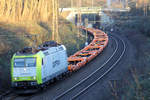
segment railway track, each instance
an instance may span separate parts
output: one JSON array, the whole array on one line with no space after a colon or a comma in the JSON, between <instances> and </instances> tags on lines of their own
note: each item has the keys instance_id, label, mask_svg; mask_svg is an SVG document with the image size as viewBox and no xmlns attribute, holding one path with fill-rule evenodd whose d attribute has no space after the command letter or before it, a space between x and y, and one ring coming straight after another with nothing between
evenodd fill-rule
<instances>
[{"instance_id":1,"label":"railway track","mask_svg":"<svg viewBox=\"0 0 150 100\"><path fill-rule=\"evenodd\" d=\"M104 64L95 71L92 73L87 77L81 81L71 88L72 90L72 88L76 88L76 86L80 86L78 85L82 84L82 82L86 81L88 78L94 74L96 73L94 72L96 72L106 66L104 65L107 64L112 58L113 60L113 57L116 53L118 49L119 45L116 39L111 36L110 36L116 45L116 47L113 53ZM37 94L33 95L31 95L26 97L22 97L22 98L18 96L19 97L14 98L14 100L18 100L22 99L20 100L31 100L35 97L39 95ZM67 97L63 98L60 98L60 99L64 100L68 100L70 98L65 98ZM68 89L65 93L64 91L64 95L66 92L69 92ZM53 99L56 100L57 100L57 96L56 98ZM20 99L19 99L19 98L20 98ZM59 99L59 98L58 98L58 99Z\"/></svg>"},{"instance_id":2,"label":"railway track","mask_svg":"<svg viewBox=\"0 0 150 100\"><path fill-rule=\"evenodd\" d=\"M13 90L9 90L5 92L0 95L0 100L13 100L17 97L19 96L11 91Z\"/></svg>"},{"instance_id":3,"label":"railway track","mask_svg":"<svg viewBox=\"0 0 150 100\"><path fill-rule=\"evenodd\" d=\"M117 45L115 50L111 57L101 66L95 71L88 76L84 79L66 91L54 98L53 100L74 100L78 98L79 96L84 95L85 92L89 90L88 89L98 82L108 74L118 63L121 59L125 53L126 49L126 45L124 41L117 36L113 35L110 36L113 37L114 41L115 39L116 45Z\"/></svg>"},{"instance_id":4,"label":"railway track","mask_svg":"<svg viewBox=\"0 0 150 100\"><path fill-rule=\"evenodd\" d=\"M6 91L4 92L3 90L0 95L0 100L1 100L6 96L12 93L12 91L10 90Z\"/></svg>"},{"instance_id":5,"label":"railway track","mask_svg":"<svg viewBox=\"0 0 150 100\"><path fill-rule=\"evenodd\" d=\"M21 94L23 95L19 95L15 93L13 93L12 91L9 93L3 93L6 95L1 96L0 100L28 100L35 96L37 95L31 94L25 95Z\"/></svg>"},{"instance_id":6,"label":"railway track","mask_svg":"<svg viewBox=\"0 0 150 100\"><path fill-rule=\"evenodd\" d=\"M117 40L115 39L111 36L110 36L114 42L115 46L116 46L114 50L114 52L107 60L101 67L101 68L98 68L101 69L102 69L103 66L104 68L104 65L110 61L110 58L111 60L117 51L119 45L118 44ZM36 95L31 95L26 97L22 97L21 100L32 100L34 97L38 96L38 94L34 94ZM17 98L13 100L20 100L19 98L21 97L15 97ZM88 77L82 80L82 81L86 80L89 76ZM80 83L79 83L75 85L80 85ZM68 98L65 98L65 100L68 100ZM96 71L93 72L93 73L94 74ZM89 75L92 76L92 74ZM80 80L80 82L81 82L81 81ZM75 86L74 85L74 87L75 87ZM63 97L63 99L64 99L64 98ZM55 100L55 99L54 98L54 100ZM57 99L56 98L56 100L57 100ZM97 69L97 70L98 70L98 69Z\"/></svg>"},{"instance_id":7,"label":"railway track","mask_svg":"<svg viewBox=\"0 0 150 100\"><path fill-rule=\"evenodd\" d=\"M110 36L115 42L116 45L115 49L113 53L105 63L92 73L81 81L75 85L71 88L54 98L53 100L74 100L81 96L82 94L83 96L85 92L91 87L98 82L112 70L119 61L120 61L124 54L126 46L123 40L122 40L115 36ZM26 96L22 97L16 95L12 95L11 99L3 99L6 100L30 100L36 96L38 95L36 94L34 95L33 95L25 97Z\"/></svg>"},{"instance_id":8,"label":"railway track","mask_svg":"<svg viewBox=\"0 0 150 100\"><path fill-rule=\"evenodd\" d=\"M83 79L83 80L78 83L71 88L54 98L54 100L66 100L70 99L73 100L79 97L79 96L84 94L85 92L86 91L100 80L110 72L121 59L124 54L126 46L124 41L120 39L116 36L109 36L115 41L116 47L114 52L106 62L96 70L87 77ZM38 96L37 95L33 95L25 97L21 97L18 95L13 95L13 93L9 92L11 93L7 93L9 94L4 96L11 96L11 99L5 98L1 100L28 100L29 100L33 98L34 96Z\"/></svg>"}]
</instances>

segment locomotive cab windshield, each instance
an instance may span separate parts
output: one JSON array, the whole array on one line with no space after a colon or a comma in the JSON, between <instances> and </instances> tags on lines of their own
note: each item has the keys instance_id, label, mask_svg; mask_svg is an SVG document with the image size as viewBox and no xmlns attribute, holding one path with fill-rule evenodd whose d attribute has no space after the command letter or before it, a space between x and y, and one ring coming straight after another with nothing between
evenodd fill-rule
<instances>
[{"instance_id":1,"label":"locomotive cab windshield","mask_svg":"<svg viewBox=\"0 0 150 100\"><path fill-rule=\"evenodd\" d=\"M14 59L14 67L19 67L17 68L26 67L36 67L36 58L18 58Z\"/></svg>"},{"instance_id":2,"label":"locomotive cab windshield","mask_svg":"<svg viewBox=\"0 0 150 100\"><path fill-rule=\"evenodd\" d=\"M12 86L15 87L20 87L18 88L23 87L23 88L26 87L33 86L37 84L36 78L37 78L36 72L37 68L36 69L37 65L37 61L36 61L38 57L28 57L27 55L27 57L20 55L15 55L12 60L12 67L11 71L12 69L11 75L12 73Z\"/></svg>"}]
</instances>

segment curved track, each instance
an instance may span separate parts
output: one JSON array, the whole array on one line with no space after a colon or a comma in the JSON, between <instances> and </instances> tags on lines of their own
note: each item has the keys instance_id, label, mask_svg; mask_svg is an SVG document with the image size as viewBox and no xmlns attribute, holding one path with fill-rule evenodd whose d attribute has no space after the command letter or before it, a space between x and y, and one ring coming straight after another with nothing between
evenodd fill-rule
<instances>
[{"instance_id":1,"label":"curved track","mask_svg":"<svg viewBox=\"0 0 150 100\"><path fill-rule=\"evenodd\" d=\"M114 37L116 44L117 45L115 50L111 57L101 66L95 71L88 76L84 79L75 85L71 88L61 94L54 99L55 100L70 100L78 98L79 96L84 94L84 92L88 90L88 88L92 87L93 85L99 81L110 72L121 59L125 53L126 47L126 46L125 42L118 37L116 36L111 36Z\"/></svg>"},{"instance_id":2,"label":"curved track","mask_svg":"<svg viewBox=\"0 0 150 100\"><path fill-rule=\"evenodd\" d=\"M109 36L115 41L116 47L113 53L105 63L96 70L89 75L85 78L83 79L78 83L77 83L69 89L64 92L60 93L60 95L55 95L54 100L60 100L77 99L81 94L82 96L85 92L86 91L96 83L99 81L110 72L121 59L123 56L125 52L126 48L125 42L122 40L117 36L111 35L113 36ZM14 97L11 97L15 100L19 100L19 98L23 100L28 100L33 98L39 95L37 94L35 95L24 97L17 96L13 98ZM7 100L9 99L5 99L3 100Z\"/></svg>"},{"instance_id":3,"label":"curved track","mask_svg":"<svg viewBox=\"0 0 150 100\"><path fill-rule=\"evenodd\" d=\"M93 72L88 76L83 79L78 83L77 83L69 89L65 91L61 94L56 96L57 97L53 97L54 99L55 100L63 100L78 99L81 95L84 96L84 93L91 87L98 82L108 74L115 66L121 59L125 53L126 47L125 42L116 36L112 35L114 36L109 36L116 42L114 42L116 46L114 51L110 57L99 67ZM27 100L31 99L36 100L37 98L36 99L32 99L37 96L38 97L38 95L32 95L34 96L30 96L22 100ZM20 99L15 99L18 100Z\"/></svg>"},{"instance_id":4,"label":"curved track","mask_svg":"<svg viewBox=\"0 0 150 100\"><path fill-rule=\"evenodd\" d=\"M119 40L121 42L117 42L120 44L120 48L118 50L120 49L120 52L119 50L117 54L119 58L117 60L117 56L116 58L116 62L115 60L114 63L110 62L112 65L111 66L107 66L107 69L94 81L82 90L76 94L76 95L71 98L71 100L74 100L80 96L84 94L85 91L88 91L88 89L98 82L103 78L117 65L124 55L126 50L126 45L124 41L120 39L116 36ZM122 46L121 44L122 41ZM114 59L115 59L114 57L113 61Z\"/></svg>"}]
</instances>

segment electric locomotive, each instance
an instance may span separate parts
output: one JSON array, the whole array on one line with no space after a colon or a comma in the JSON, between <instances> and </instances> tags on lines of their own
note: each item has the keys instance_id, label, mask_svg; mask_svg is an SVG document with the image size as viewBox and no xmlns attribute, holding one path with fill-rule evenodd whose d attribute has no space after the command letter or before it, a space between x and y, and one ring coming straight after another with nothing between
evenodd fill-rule
<instances>
[{"instance_id":1,"label":"electric locomotive","mask_svg":"<svg viewBox=\"0 0 150 100\"><path fill-rule=\"evenodd\" d=\"M48 41L50 42L45 42L45 43L36 48L33 48L27 47L22 50L19 51L13 55L11 62L11 83L13 88L16 89L21 89L36 88L43 87L46 83L51 81L61 75L67 72L68 70L67 54L65 46L57 43L53 41Z\"/></svg>"}]
</instances>

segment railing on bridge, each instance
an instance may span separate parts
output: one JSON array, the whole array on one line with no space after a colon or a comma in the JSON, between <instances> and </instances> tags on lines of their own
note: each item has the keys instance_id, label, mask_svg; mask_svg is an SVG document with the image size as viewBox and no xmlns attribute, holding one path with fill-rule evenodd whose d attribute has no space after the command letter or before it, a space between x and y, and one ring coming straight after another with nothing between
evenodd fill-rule
<instances>
[{"instance_id":1,"label":"railing on bridge","mask_svg":"<svg viewBox=\"0 0 150 100\"><path fill-rule=\"evenodd\" d=\"M129 7L125 8L109 8L95 7L82 7L78 8L74 7L75 8L62 8L58 9L60 10L60 12L70 11L76 13L80 12L83 13L98 13L104 11L111 11L114 12L112 11L117 12L126 12L130 11L130 8Z\"/></svg>"}]
</instances>

